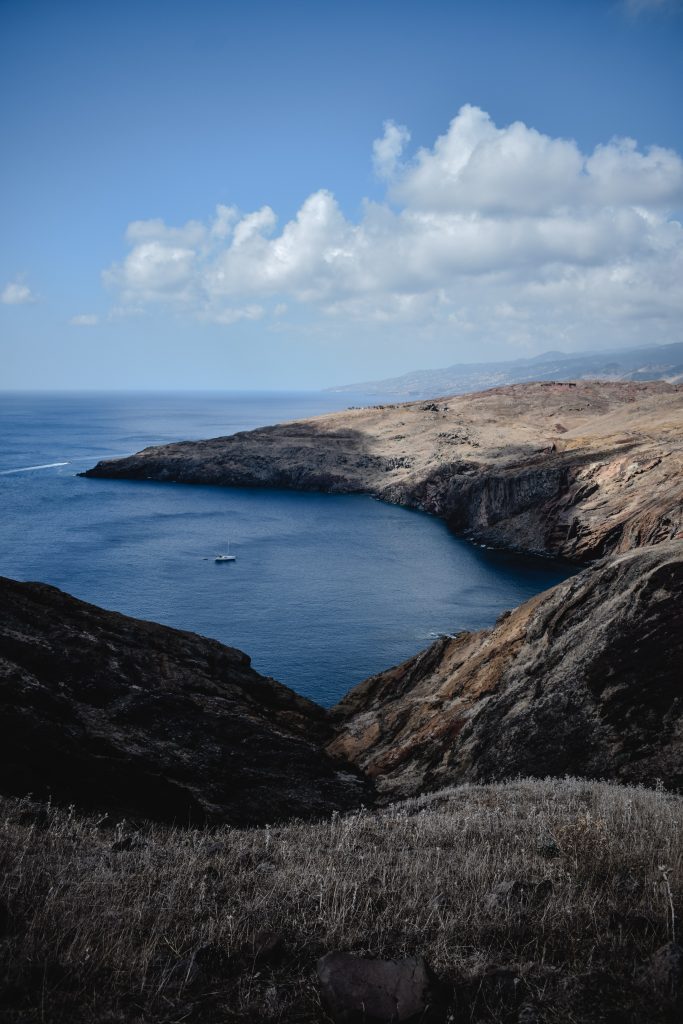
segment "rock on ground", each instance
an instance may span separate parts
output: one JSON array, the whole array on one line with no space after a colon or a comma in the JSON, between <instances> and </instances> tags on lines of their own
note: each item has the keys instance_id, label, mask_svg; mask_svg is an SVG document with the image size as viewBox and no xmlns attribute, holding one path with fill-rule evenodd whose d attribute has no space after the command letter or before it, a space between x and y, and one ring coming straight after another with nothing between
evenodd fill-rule
<instances>
[{"instance_id":1,"label":"rock on ground","mask_svg":"<svg viewBox=\"0 0 683 1024\"><path fill-rule=\"evenodd\" d=\"M426 965L421 957L412 957L401 960L385 960L365 958L346 953L332 952L318 960L317 971L323 999L336 1024L355 1024L362 1021L368 1024L396 1024L414 1019L426 1010L430 987Z\"/></svg>"}]
</instances>

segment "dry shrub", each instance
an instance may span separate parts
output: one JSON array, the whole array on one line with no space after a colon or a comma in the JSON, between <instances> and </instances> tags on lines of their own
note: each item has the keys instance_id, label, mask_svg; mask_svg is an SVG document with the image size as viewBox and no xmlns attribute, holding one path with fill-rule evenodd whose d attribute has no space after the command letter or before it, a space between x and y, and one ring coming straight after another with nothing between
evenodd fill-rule
<instances>
[{"instance_id":1,"label":"dry shrub","mask_svg":"<svg viewBox=\"0 0 683 1024\"><path fill-rule=\"evenodd\" d=\"M672 996L660 996L646 968L653 951L671 939L681 917L683 799L664 792L567 779L456 787L375 812L364 811L314 824L297 823L262 829L174 830L153 825L140 831L21 800L0 802L0 918L5 986L0 1014L6 1022L165 1021L301 1022L326 1020L313 977L316 958L333 949L384 957L422 954L442 984L442 1020L504 1022L527 1018L555 1022L678 1020Z\"/></svg>"}]
</instances>

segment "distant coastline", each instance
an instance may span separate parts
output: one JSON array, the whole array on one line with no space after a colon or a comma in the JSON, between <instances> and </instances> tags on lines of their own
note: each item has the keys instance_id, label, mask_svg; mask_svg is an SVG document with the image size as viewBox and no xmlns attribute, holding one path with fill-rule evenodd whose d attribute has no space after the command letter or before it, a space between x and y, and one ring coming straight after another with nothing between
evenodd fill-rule
<instances>
[{"instance_id":1,"label":"distant coastline","mask_svg":"<svg viewBox=\"0 0 683 1024\"><path fill-rule=\"evenodd\" d=\"M594 380L615 381L662 380L671 383L683 382L683 342L665 345L578 353L549 352L533 357L514 360L464 363L433 370L418 370L396 377L327 388L330 393L347 393L370 397L389 397L404 400L433 398L449 394L461 394L504 385L537 381L566 380Z\"/></svg>"}]
</instances>

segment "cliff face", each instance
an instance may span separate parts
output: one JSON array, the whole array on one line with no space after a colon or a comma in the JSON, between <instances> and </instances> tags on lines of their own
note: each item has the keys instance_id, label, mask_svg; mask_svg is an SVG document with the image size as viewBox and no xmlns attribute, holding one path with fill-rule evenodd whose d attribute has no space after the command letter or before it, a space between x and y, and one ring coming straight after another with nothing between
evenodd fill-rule
<instances>
[{"instance_id":1,"label":"cliff face","mask_svg":"<svg viewBox=\"0 0 683 1024\"><path fill-rule=\"evenodd\" d=\"M187 823L220 822L251 826L296 817L318 817L380 799L396 799L462 782L490 782L518 775L541 777L571 775L683 787L683 541L673 541L623 554L597 564L503 616L493 629L443 638L416 657L360 684L329 713L251 669L247 655L208 639L94 608L47 586L0 580L0 792L41 797L126 816Z\"/></svg>"},{"instance_id":2,"label":"cliff face","mask_svg":"<svg viewBox=\"0 0 683 1024\"><path fill-rule=\"evenodd\" d=\"M328 749L369 773L385 798L404 797L466 781L496 781L520 774L539 777L571 774L653 785L658 778L671 788L683 787L683 541L674 541L628 553L597 564L503 616L493 629L444 638L412 660L361 683L331 711L339 733Z\"/></svg>"},{"instance_id":3,"label":"cliff face","mask_svg":"<svg viewBox=\"0 0 683 1024\"><path fill-rule=\"evenodd\" d=\"M186 442L146 449L132 457L100 463L85 476L160 480L233 486L283 487L341 492L363 491L388 501L420 508L445 518L454 529L485 543L551 554L580 561L674 538L683 532L683 386L658 382L636 383L581 382L513 385L467 396L355 410L206 441Z\"/></svg>"},{"instance_id":4,"label":"cliff face","mask_svg":"<svg viewBox=\"0 0 683 1024\"><path fill-rule=\"evenodd\" d=\"M251 670L247 656L209 640L95 609L45 586L4 582L0 588L0 676L6 709L0 727L3 764L0 785L6 792L45 794L89 806L172 820L219 820L250 824L353 807L368 799L362 771L385 799L408 796L463 781L490 781L521 775L581 775L683 787L683 387L661 383L583 383L515 385L459 398L362 409L216 439L151 448L129 458L101 463L85 475L200 483L366 492L441 515L455 529L488 543L580 559L611 557L516 609L490 630L443 639L412 660L362 683L327 716L320 708Z\"/></svg>"},{"instance_id":5,"label":"cliff face","mask_svg":"<svg viewBox=\"0 0 683 1024\"><path fill-rule=\"evenodd\" d=\"M77 600L51 587L0 578L0 791L43 798L127 816L196 824L221 821L239 825L261 824L293 817L313 817L356 806L370 794L354 769L342 771L322 749L332 735L323 709L253 670L246 654L199 636L108 612Z\"/></svg>"}]
</instances>

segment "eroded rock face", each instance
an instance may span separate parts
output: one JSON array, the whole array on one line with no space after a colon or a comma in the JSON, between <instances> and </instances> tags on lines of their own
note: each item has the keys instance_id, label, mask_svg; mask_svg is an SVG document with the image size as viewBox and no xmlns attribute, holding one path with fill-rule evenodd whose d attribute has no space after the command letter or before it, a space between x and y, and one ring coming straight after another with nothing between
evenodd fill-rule
<instances>
[{"instance_id":1,"label":"eroded rock face","mask_svg":"<svg viewBox=\"0 0 683 1024\"><path fill-rule=\"evenodd\" d=\"M10 794L28 794L114 814L190 824L225 822L240 825L261 824L298 816L313 817L355 806L368 798L368 790L355 771L342 771L322 749L331 734L323 709L253 670L246 654L199 636L106 611L77 600L50 586L0 579L0 790Z\"/></svg>"},{"instance_id":2,"label":"eroded rock face","mask_svg":"<svg viewBox=\"0 0 683 1024\"><path fill-rule=\"evenodd\" d=\"M332 710L339 733L328 749L370 774L384 798L404 797L466 781L497 781L519 774L541 777L569 774L653 785L659 779L672 789L683 786L683 540L641 549L603 561L507 613L493 629L442 639L410 661L361 683Z\"/></svg>"},{"instance_id":3,"label":"eroded rock face","mask_svg":"<svg viewBox=\"0 0 683 1024\"><path fill-rule=\"evenodd\" d=\"M368 800L358 776L338 774L337 758L371 778L387 800L457 783L565 773L679 787L683 784L683 385L579 382L508 386L473 395L357 410L216 439L150 448L130 458L101 463L86 476L369 493L442 516L454 529L491 544L559 555L579 561L612 556L506 615L493 629L443 639L413 659L362 683L333 710L334 735L323 710L252 671L246 656L211 641L94 609L49 588L4 582L0 606L5 608L0 669L7 707L0 733L5 752L3 785L9 792L59 793L86 806L126 808L149 817L253 823L326 813Z\"/></svg>"},{"instance_id":4,"label":"eroded rock face","mask_svg":"<svg viewBox=\"0 0 683 1024\"><path fill-rule=\"evenodd\" d=\"M354 410L210 440L153 447L128 458L102 462L83 475L236 486L280 487L338 492L363 491L392 502L420 508L445 518L453 528L485 543L545 553L583 561L680 536L683 531L683 386L661 382L615 383L581 381L574 383L539 383L506 386L471 395Z\"/></svg>"}]
</instances>

